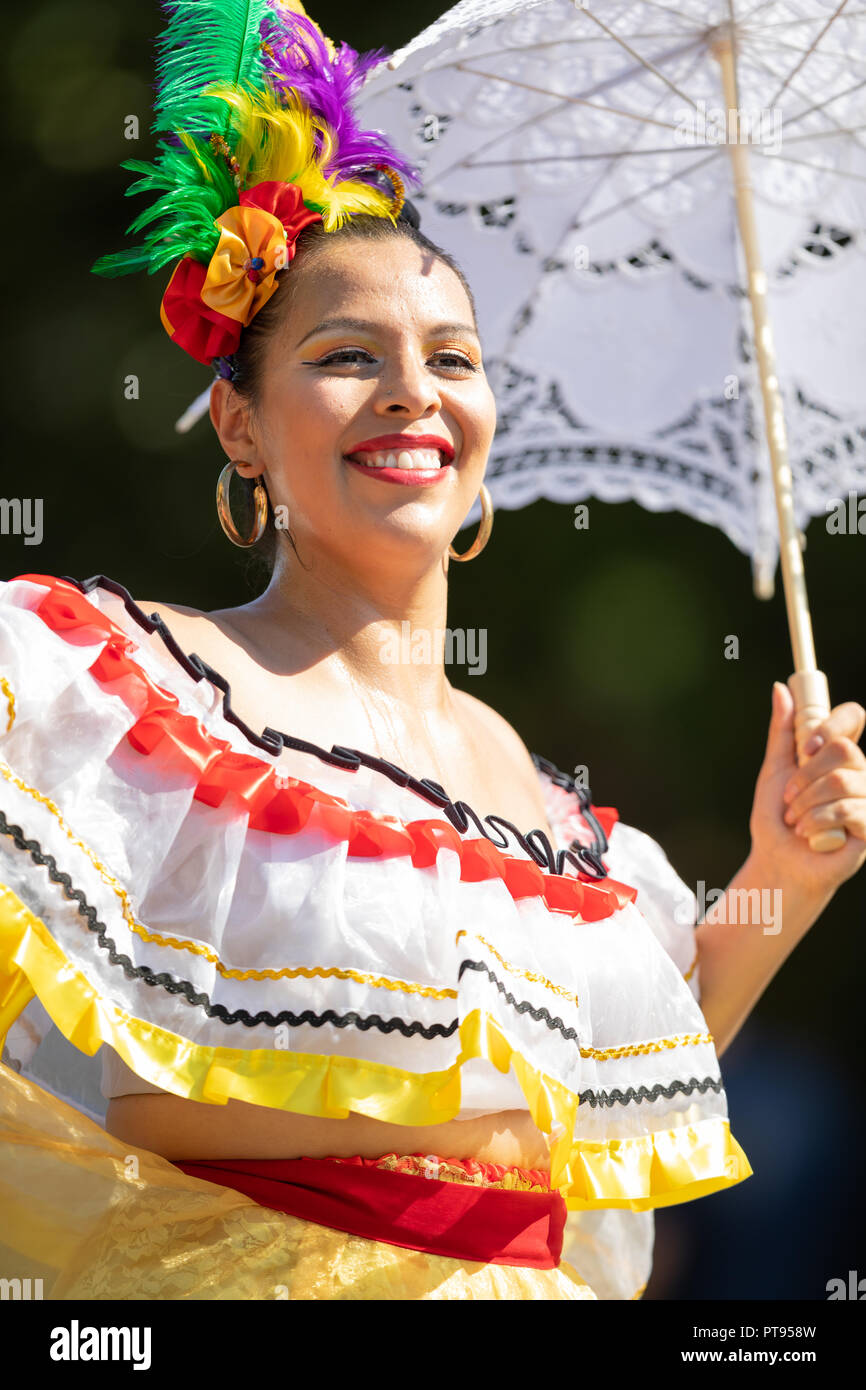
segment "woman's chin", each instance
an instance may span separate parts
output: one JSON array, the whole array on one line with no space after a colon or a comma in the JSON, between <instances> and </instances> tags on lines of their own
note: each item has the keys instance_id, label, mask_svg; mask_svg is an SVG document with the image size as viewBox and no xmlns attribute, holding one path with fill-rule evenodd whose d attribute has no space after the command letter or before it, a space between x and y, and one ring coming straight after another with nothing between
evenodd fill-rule
<instances>
[{"instance_id":1,"label":"woman's chin","mask_svg":"<svg viewBox=\"0 0 866 1390\"><path fill-rule=\"evenodd\" d=\"M392 555L397 562L410 563L421 569L436 562L448 545L454 526L444 519L439 508L431 509L416 499L384 510L371 506L354 508L345 532L351 537L351 553L354 559L374 560L381 564Z\"/></svg>"}]
</instances>

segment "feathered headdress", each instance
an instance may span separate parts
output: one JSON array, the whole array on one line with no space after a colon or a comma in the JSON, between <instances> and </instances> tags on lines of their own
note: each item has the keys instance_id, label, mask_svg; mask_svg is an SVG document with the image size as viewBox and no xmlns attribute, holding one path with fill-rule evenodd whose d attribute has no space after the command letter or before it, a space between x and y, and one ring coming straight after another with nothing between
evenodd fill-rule
<instances>
[{"instance_id":1,"label":"feathered headdress","mask_svg":"<svg viewBox=\"0 0 866 1390\"><path fill-rule=\"evenodd\" d=\"M277 289L276 275L292 261L298 234L317 220L330 232L358 213L396 218L403 203L403 178L415 179L414 171L379 132L359 129L351 104L368 71L387 55L380 51L361 56L346 45L334 46L296 0L163 0L169 22L157 43L157 93L153 129L160 137L154 162L128 160L121 166L141 175L126 192L156 194L155 201L132 222L127 233L144 233L139 246L100 258L92 270L113 277L145 268L150 273L175 264L161 307L162 322L172 339L200 363L229 357L238 348L241 332Z\"/></svg>"}]
</instances>

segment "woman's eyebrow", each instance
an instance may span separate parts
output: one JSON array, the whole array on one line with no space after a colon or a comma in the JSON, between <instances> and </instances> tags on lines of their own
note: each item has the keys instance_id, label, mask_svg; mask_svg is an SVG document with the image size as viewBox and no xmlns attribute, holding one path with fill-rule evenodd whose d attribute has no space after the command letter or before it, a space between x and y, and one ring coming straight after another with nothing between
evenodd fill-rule
<instances>
[{"instance_id":1,"label":"woman's eyebrow","mask_svg":"<svg viewBox=\"0 0 866 1390\"><path fill-rule=\"evenodd\" d=\"M374 333L379 326L372 322L350 317L334 317L321 322L301 339L296 346L299 348L312 337L327 331L338 330L345 330L369 333ZM429 336L434 337L445 336L451 334L478 337L477 329L469 324L453 322L443 322L429 329Z\"/></svg>"}]
</instances>

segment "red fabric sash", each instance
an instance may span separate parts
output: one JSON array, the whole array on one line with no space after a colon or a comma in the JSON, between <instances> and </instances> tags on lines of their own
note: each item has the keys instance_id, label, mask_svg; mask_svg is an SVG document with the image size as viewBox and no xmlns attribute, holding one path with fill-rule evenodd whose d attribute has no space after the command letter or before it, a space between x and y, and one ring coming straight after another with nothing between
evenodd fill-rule
<instances>
[{"instance_id":1,"label":"red fabric sash","mask_svg":"<svg viewBox=\"0 0 866 1390\"><path fill-rule=\"evenodd\" d=\"M336 1230L404 1248L476 1262L549 1269L559 1265L566 1213L565 1201L559 1192L530 1192L478 1186L323 1159L300 1158L292 1160L192 1160L174 1163L188 1175L240 1191L262 1205Z\"/></svg>"}]
</instances>

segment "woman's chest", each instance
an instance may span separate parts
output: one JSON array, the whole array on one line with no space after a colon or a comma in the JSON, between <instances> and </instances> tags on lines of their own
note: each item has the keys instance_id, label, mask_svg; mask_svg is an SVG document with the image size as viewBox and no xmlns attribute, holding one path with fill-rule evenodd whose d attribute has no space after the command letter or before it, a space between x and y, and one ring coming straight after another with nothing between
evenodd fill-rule
<instances>
[{"instance_id":1,"label":"woman's chest","mask_svg":"<svg viewBox=\"0 0 866 1390\"><path fill-rule=\"evenodd\" d=\"M408 774L415 782L430 781L443 790L450 803L462 802L468 818L468 834L491 815L514 826L523 836L537 828L553 840L539 776L527 757L519 758L478 708L479 702L454 689L448 707L432 708L421 697L415 702L395 699L376 689L351 690L322 671L298 672L286 677L251 669L248 660L223 647L218 668L230 683L230 709L256 734L267 727L328 753L335 747L351 749L370 759L380 759ZM417 796L417 818L426 815L424 796ZM402 799L404 820L412 803L411 797ZM204 652L200 653L209 664L218 665ZM345 789L350 796L354 787L349 779Z\"/></svg>"}]
</instances>

